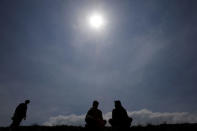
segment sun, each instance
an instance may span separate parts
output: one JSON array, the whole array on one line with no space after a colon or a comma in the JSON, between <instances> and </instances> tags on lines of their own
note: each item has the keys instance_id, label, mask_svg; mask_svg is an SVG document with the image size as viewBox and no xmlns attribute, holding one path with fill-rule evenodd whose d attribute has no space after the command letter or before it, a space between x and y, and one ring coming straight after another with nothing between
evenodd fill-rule
<instances>
[{"instance_id":1,"label":"sun","mask_svg":"<svg viewBox=\"0 0 197 131\"><path fill-rule=\"evenodd\" d=\"M104 19L102 15L98 13L95 13L91 15L88 20L89 22L89 24L92 28L97 30L102 28L104 25Z\"/></svg>"}]
</instances>

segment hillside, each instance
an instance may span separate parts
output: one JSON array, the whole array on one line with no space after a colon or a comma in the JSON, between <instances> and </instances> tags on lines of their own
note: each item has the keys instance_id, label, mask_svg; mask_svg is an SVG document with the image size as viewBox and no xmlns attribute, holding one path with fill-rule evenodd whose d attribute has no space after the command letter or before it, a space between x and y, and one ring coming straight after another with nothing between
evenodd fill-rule
<instances>
[{"instance_id":1,"label":"hillside","mask_svg":"<svg viewBox=\"0 0 197 131\"><path fill-rule=\"evenodd\" d=\"M144 127L140 126L134 126L130 128L130 131L196 131L197 129L197 124L164 124L155 126L151 125L148 125ZM87 130L83 127L71 126L54 126L50 127L44 126L24 126L19 128L20 131L85 131ZM2 127L1 126L0 131L9 131L9 128L7 127ZM111 127L107 127L102 131L112 131L112 129Z\"/></svg>"}]
</instances>

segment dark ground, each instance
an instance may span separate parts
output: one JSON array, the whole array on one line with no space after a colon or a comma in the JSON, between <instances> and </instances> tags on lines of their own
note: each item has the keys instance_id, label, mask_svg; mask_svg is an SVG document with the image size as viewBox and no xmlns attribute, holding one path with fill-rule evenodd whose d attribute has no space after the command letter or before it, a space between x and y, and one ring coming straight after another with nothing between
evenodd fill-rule
<instances>
[{"instance_id":1,"label":"dark ground","mask_svg":"<svg viewBox=\"0 0 197 131\"><path fill-rule=\"evenodd\" d=\"M144 127L142 126L134 126L129 129L129 131L197 131L197 123L195 124L164 124L155 126L151 125L148 125ZM19 127L18 131L87 131L86 129L82 127L72 126L54 126L50 127L44 126L22 126L24 127ZM10 131L8 127L0 127L0 131ZM111 127L106 127L106 128L101 131L113 131Z\"/></svg>"}]
</instances>

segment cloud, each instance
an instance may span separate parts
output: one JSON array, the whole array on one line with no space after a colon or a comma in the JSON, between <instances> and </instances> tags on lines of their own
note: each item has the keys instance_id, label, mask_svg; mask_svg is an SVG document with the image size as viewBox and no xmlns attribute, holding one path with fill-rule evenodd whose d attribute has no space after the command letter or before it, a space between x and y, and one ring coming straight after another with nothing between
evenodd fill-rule
<instances>
[{"instance_id":1,"label":"cloud","mask_svg":"<svg viewBox=\"0 0 197 131\"><path fill-rule=\"evenodd\" d=\"M197 115L194 115L187 112L171 112L173 113L165 112L164 113L158 112L153 112L146 109L145 109L137 111L129 112L128 111L128 115L132 117L134 119L133 124L136 125L140 125L153 124L155 125L165 123L171 124L182 123L193 123L197 122Z\"/></svg>"},{"instance_id":2,"label":"cloud","mask_svg":"<svg viewBox=\"0 0 197 131\"><path fill-rule=\"evenodd\" d=\"M196 123L197 121L197 115L186 112L170 112L172 113L166 112L153 112L149 110L145 109L142 109L142 110L130 112L128 110L128 115L133 118L133 122L132 125L144 125L151 124L156 125L164 123L170 124L183 123ZM43 124L44 125L48 126L61 125L69 125L80 126L84 126L85 124L85 120L84 122L85 115L77 115L71 114L73 115L63 116L61 115L53 117L50 117L48 121ZM103 115L104 119L109 120L111 117L111 112L109 112ZM110 125L108 124L107 124L108 126Z\"/></svg>"},{"instance_id":3,"label":"cloud","mask_svg":"<svg viewBox=\"0 0 197 131\"><path fill-rule=\"evenodd\" d=\"M85 120L84 122L85 115L77 115L74 114L66 116L60 115L55 117L51 117L50 116L49 121L48 121L43 124L49 126L62 125L68 125L81 126L85 125Z\"/></svg>"}]
</instances>

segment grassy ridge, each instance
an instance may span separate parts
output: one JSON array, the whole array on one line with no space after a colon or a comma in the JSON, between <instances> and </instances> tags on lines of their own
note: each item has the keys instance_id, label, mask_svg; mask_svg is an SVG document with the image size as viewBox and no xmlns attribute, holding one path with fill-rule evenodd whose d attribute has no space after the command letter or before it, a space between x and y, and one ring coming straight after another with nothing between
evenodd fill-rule
<instances>
[{"instance_id":1,"label":"grassy ridge","mask_svg":"<svg viewBox=\"0 0 197 131\"><path fill-rule=\"evenodd\" d=\"M144 127L142 126L134 126L130 128L130 131L197 131L197 124L162 124L160 125L155 126L151 125L148 125ZM87 130L83 127L71 126L54 126L50 127L46 126L22 126L24 127L19 127L18 131L85 131ZM7 127L0 127L0 131L9 131L9 128ZM112 129L111 127L107 127L102 131L112 131Z\"/></svg>"}]
</instances>

